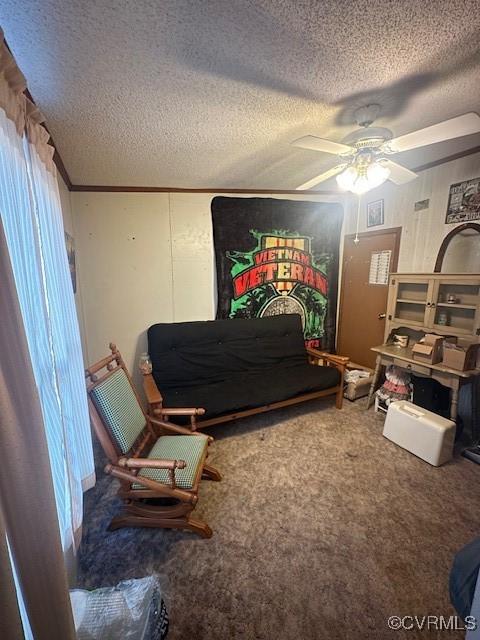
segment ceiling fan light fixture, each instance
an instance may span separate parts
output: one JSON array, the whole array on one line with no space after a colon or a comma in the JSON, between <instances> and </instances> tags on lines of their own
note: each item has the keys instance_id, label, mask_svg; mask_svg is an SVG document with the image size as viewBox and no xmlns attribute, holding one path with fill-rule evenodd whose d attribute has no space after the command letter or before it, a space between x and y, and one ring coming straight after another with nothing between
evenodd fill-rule
<instances>
[{"instance_id":1,"label":"ceiling fan light fixture","mask_svg":"<svg viewBox=\"0 0 480 640\"><path fill-rule=\"evenodd\" d=\"M350 166L336 177L337 183L342 190L349 191L359 195L364 193L380 185L387 180L390 174L390 169L377 162L372 162L366 169L363 166L359 168L353 165Z\"/></svg>"}]
</instances>

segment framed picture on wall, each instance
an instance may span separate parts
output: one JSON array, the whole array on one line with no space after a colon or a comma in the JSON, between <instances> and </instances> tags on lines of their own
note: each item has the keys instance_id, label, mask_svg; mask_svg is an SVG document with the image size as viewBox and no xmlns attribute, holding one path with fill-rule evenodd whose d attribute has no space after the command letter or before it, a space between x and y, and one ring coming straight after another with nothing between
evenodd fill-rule
<instances>
[{"instance_id":1,"label":"framed picture on wall","mask_svg":"<svg viewBox=\"0 0 480 640\"><path fill-rule=\"evenodd\" d=\"M450 186L446 217L445 222L447 224L480 220L480 178L477 178L454 184Z\"/></svg>"},{"instance_id":2,"label":"framed picture on wall","mask_svg":"<svg viewBox=\"0 0 480 640\"><path fill-rule=\"evenodd\" d=\"M384 200L382 199L367 204L367 227L379 226L384 224Z\"/></svg>"}]
</instances>

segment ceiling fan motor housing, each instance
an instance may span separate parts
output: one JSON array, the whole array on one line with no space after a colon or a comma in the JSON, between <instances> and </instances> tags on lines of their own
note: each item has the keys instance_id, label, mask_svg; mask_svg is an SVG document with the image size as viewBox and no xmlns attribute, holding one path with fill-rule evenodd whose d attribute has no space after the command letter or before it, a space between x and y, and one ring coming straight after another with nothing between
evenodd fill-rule
<instances>
[{"instance_id":1,"label":"ceiling fan motor housing","mask_svg":"<svg viewBox=\"0 0 480 640\"><path fill-rule=\"evenodd\" d=\"M381 127L364 127L364 128L357 130L346 136L342 142L351 146L358 150L365 149L376 149L382 146L388 140L392 139L393 134L389 129Z\"/></svg>"}]
</instances>

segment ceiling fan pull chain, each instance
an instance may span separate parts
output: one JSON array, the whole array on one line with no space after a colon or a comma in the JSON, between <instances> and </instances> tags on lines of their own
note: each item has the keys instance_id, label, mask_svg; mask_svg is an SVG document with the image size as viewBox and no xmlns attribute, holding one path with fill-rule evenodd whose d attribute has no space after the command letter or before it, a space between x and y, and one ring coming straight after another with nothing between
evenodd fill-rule
<instances>
[{"instance_id":1,"label":"ceiling fan pull chain","mask_svg":"<svg viewBox=\"0 0 480 640\"><path fill-rule=\"evenodd\" d=\"M357 245L360 241L358 236L359 232L360 208L361 210L361 194L358 194L357 216L356 225L356 232L354 240L354 244Z\"/></svg>"}]
</instances>

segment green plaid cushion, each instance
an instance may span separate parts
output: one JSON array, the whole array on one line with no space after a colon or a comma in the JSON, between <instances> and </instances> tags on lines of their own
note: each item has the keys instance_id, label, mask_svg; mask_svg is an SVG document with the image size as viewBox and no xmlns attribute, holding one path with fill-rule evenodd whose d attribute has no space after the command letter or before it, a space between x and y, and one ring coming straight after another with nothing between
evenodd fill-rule
<instances>
[{"instance_id":1,"label":"green plaid cushion","mask_svg":"<svg viewBox=\"0 0 480 640\"><path fill-rule=\"evenodd\" d=\"M122 453L127 453L145 426L146 422L143 412L127 377L123 369L119 369L91 391L91 396L102 419L113 435Z\"/></svg>"},{"instance_id":2,"label":"green plaid cushion","mask_svg":"<svg viewBox=\"0 0 480 640\"><path fill-rule=\"evenodd\" d=\"M191 489L203 454L208 444L208 438L203 435L191 435L180 436L164 436L160 437L153 447L148 456L148 458L172 459L183 460L187 463L185 469L175 469L175 475L176 485L180 488L187 489ZM163 484L170 485L170 478L168 470L160 469L142 469L139 473L139 475L155 480ZM134 482L133 489L144 488L140 484Z\"/></svg>"}]
</instances>

